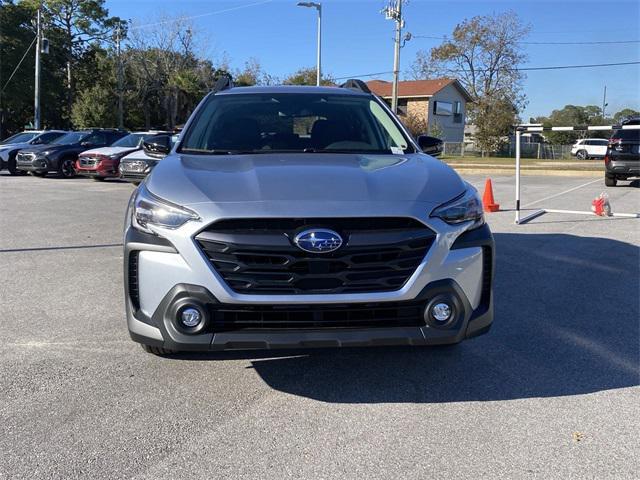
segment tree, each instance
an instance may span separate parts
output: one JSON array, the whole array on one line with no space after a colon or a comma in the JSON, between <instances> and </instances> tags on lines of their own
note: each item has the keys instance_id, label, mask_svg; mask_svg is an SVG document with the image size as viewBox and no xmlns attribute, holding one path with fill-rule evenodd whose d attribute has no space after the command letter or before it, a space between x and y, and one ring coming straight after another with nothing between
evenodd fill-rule
<instances>
[{"instance_id":1,"label":"tree","mask_svg":"<svg viewBox=\"0 0 640 480\"><path fill-rule=\"evenodd\" d=\"M129 37L129 44L124 52L127 88L133 95L133 105L129 102L128 109L139 108L146 128L162 125L166 128L172 128L185 121L195 106L221 75L230 75L225 69L216 69L210 61L201 59L197 54L198 49L203 47L196 41L196 32L191 24L184 19L170 19L157 21L155 27L140 29L132 28Z\"/></svg>"},{"instance_id":2,"label":"tree","mask_svg":"<svg viewBox=\"0 0 640 480\"><path fill-rule=\"evenodd\" d=\"M117 122L116 115L116 98L113 93L105 89L97 85L81 92L74 103L71 115L72 124L77 128L100 127L116 127Z\"/></svg>"},{"instance_id":3,"label":"tree","mask_svg":"<svg viewBox=\"0 0 640 480\"><path fill-rule=\"evenodd\" d=\"M625 108L614 114L613 119L615 123L619 123L620 122L627 117L632 116L640 116L640 112L636 110L629 108Z\"/></svg>"},{"instance_id":4,"label":"tree","mask_svg":"<svg viewBox=\"0 0 640 480\"><path fill-rule=\"evenodd\" d=\"M282 84L291 85L316 85L317 79L317 71L315 67L308 67L299 69L284 80ZM335 79L330 75L323 74L321 77L321 85L330 86L335 84Z\"/></svg>"},{"instance_id":5,"label":"tree","mask_svg":"<svg viewBox=\"0 0 640 480\"><path fill-rule=\"evenodd\" d=\"M233 76L235 86L271 85L277 84L278 80L276 77L272 76L264 71L259 61L256 58L252 57L245 62L243 70L236 71Z\"/></svg>"},{"instance_id":6,"label":"tree","mask_svg":"<svg viewBox=\"0 0 640 480\"><path fill-rule=\"evenodd\" d=\"M108 42L112 41L114 28L120 27L124 29L126 24L117 17L109 17L108 11L104 6L105 0L25 0L34 10L41 4L45 25L59 29L63 34L63 43L62 47L66 55L66 73L67 105L71 111L75 91L73 71L85 50L90 44Z\"/></svg>"},{"instance_id":7,"label":"tree","mask_svg":"<svg viewBox=\"0 0 640 480\"><path fill-rule=\"evenodd\" d=\"M510 131L512 125L517 122L517 113L526 106L526 98L522 91L522 83L525 77L523 73L513 68L527 59L519 42L528 34L529 27L522 22L515 12L506 12L500 15L486 16L478 16L465 20L456 26L450 38L446 38L441 45L433 48L429 52L419 51L412 67L412 75L417 79L440 77L457 78L472 97L473 102L468 105L467 110L470 123L476 124L481 135L477 137L480 147L486 150L494 148Z\"/></svg>"},{"instance_id":8,"label":"tree","mask_svg":"<svg viewBox=\"0 0 640 480\"><path fill-rule=\"evenodd\" d=\"M601 108L593 105L585 106L566 105L561 109L555 110L547 117L542 116L534 119L536 123L542 123L546 126L577 126L600 125L610 123L611 119L603 119ZM607 138L611 132L605 131L551 131L545 132L545 136L550 143L557 144L570 144L581 138L585 138L586 136L600 138Z\"/></svg>"},{"instance_id":9,"label":"tree","mask_svg":"<svg viewBox=\"0 0 640 480\"><path fill-rule=\"evenodd\" d=\"M22 129L33 121L34 81L34 64L33 60L35 31L34 21L36 10L27 2L14 2L5 0L1 7L0 22L0 89L5 88L0 97L0 139ZM41 56L41 93L42 125L50 127L56 127L62 125L64 97L64 53L54 46L61 44L62 32L53 26L49 26L45 32L52 45L49 54ZM27 55L19 67L17 67L23 55ZM9 79L15 69L14 77Z\"/></svg>"}]
</instances>

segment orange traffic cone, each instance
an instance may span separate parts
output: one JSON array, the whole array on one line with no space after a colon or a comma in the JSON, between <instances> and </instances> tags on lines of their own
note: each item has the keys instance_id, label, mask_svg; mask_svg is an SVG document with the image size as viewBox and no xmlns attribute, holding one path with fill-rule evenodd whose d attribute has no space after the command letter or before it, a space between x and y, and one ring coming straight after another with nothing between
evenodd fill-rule
<instances>
[{"instance_id":1,"label":"orange traffic cone","mask_svg":"<svg viewBox=\"0 0 640 480\"><path fill-rule=\"evenodd\" d=\"M487 178L485 185L485 188L483 196L483 207L486 212L497 212L500 208L499 204L495 203L493 192L491 179Z\"/></svg>"}]
</instances>

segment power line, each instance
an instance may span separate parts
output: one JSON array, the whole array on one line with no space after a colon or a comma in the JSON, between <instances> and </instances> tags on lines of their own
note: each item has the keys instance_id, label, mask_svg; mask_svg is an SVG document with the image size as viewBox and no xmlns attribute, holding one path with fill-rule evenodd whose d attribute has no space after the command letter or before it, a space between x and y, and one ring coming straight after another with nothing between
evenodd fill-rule
<instances>
[{"instance_id":1,"label":"power line","mask_svg":"<svg viewBox=\"0 0 640 480\"><path fill-rule=\"evenodd\" d=\"M631 62L605 63L599 64L566 65L531 67L526 67L504 68L504 70L519 71L528 71L551 70L571 69L590 68L618 66L635 65L640 65L640 61L633 61ZM378 72L358 75L354 75L334 78L336 80L341 80L353 78L369 77L394 73L391 71L384 71L382 72ZM467 71L462 69L452 69L446 71L456 73L461 73ZM486 69L476 69L475 72L479 73L489 71Z\"/></svg>"},{"instance_id":2,"label":"power line","mask_svg":"<svg viewBox=\"0 0 640 480\"><path fill-rule=\"evenodd\" d=\"M162 25L179 21L192 19L205 17L223 13L225 13L242 9L274 2L271 0L265 0L259 2L243 5L238 6L216 11L196 15L188 16L184 16L164 21L130 27L129 30L135 30L144 28L149 27Z\"/></svg>"},{"instance_id":3,"label":"power line","mask_svg":"<svg viewBox=\"0 0 640 480\"><path fill-rule=\"evenodd\" d=\"M24 53L21 59L17 65L9 78L3 87L1 91L4 92L4 91L11 80L21 65L27 55L29 51L36 41L36 39L39 37L35 37L29 46Z\"/></svg>"},{"instance_id":4,"label":"power line","mask_svg":"<svg viewBox=\"0 0 640 480\"><path fill-rule=\"evenodd\" d=\"M547 42L525 41L520 41L516 43L527 45L599 45L622 44L633 44L640 43L640 40L616 40L612 41L577 41L567 42L551 41ZM419 38L441 40L451 40L451 38L446 36L415 35L412 35L412 38Z\"/></svg>"}]
</instances>

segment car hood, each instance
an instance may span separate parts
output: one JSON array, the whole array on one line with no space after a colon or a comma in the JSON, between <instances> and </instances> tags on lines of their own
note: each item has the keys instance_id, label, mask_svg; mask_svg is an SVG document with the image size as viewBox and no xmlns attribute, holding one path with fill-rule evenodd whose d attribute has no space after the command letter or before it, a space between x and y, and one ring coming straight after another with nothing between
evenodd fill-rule
<instances>
[{"instance_id":1,"label":"car hood","mask_svg":"<svg viewBox=\"0 0 640 480\"><path fill-rule=\"evenodd\" d=\"M100 148L96 148L84 151L81 155L103 155L107 156L114 155L121 155L139 150L137 147L104 147Z\"/></svg>"},{"instance_id":2,"label":"car hood","mask_svg":"<svg viewBox=\"0 0 640 480\"><path fill-rule=\"evenodd\" d=\"M297 154L270 154L219 156L170 155L158 164L147 181L147 188L157 196L181 205L210 202L264 202L277 201L294 202L298 201L367 202L422 202L439 205L463 193L466 186L456 172L442 162L424 154L398 155L331 154L301 153Z\"/></svg>"},{"instance_id":3,"label":"car hood","mask_svg":"<svg viewBox=\"0 0 640 480\"><path fill-rule=\"evenodd\" d=\"M151 157L146 154L143 149L138 149L133 152L126 155L122 160L158 160L157 158Z\"/></svg>"}]
</instances>

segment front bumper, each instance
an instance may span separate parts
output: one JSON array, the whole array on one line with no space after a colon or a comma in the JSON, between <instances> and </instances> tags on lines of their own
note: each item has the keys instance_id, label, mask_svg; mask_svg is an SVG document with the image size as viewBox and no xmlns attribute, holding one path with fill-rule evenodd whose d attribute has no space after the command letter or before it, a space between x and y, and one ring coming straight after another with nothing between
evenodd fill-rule
<instances>
[{"instance_id":1,"label":"front bumper","mask_svg":"<svg viewBox=\"0 0 640 480\"><path fill-rule=\"evenodd\" d=\"M186 350L208 351L213 350L392 345L430 345L454 343L487 332L493 320L493 301L494 241L487 225L472 231L442 232L425 259L406 285L398 291L360 294L326 295L235 295L210 268L189 237L190 247L128 228L125 235L125 288L128 327L133 341L179 351ZM455 320L444 326L429 325L420 318L413 322L376 326L358 326L342 325L338 328L317 327L306 325L302 328L231 328L213 321L198 334L188 334L181 331L175 320L180 307L190 302L201 307L209 319L213 319L221 310L270 309L271 318L305 308L321 316L323 311L330 308L356 306L373 309L393 303L402 308L407 305L426 305L438 295L449 295L457 305ZM204 270L205 276L200 275L199 268Z\"/></svg>"},{"instance_id":2,"label":"front bumper","mask_svg":"<svg viewBox=\"0 0 640 480\"><path fill-rule=\"evenodd\" d=\"M17 159L16 164L16 169L21 171L30 172L34 172L41 173L49 171L49 165L46 159L42 158L36 158L28 161Z\"/></svg>"},{"instance_id":3,"label":"front bumper","mask_svg":"<svg viewBox=\"0 0 640 480\"><path fill-rule=\"evenodd\" d=\"M77 161L75 166L77 175L91 177L103 177L101 178L115 177L119 176L118 169L118 162L108 162L104 160L94 166L83 166L80 161Z\"/></svg>"},{"instance_id":4,"label":"front bumper","mask_svg":"<svg viewBox=\"0 0 640 480\"><path fill-rule=\"evenodd\" d=\"M146 173L120 173L120 178L123 180L130 182L136 182L141 183L139 182L145 181L144 180L148 174Z\"/></svg>"}]
</instances>

